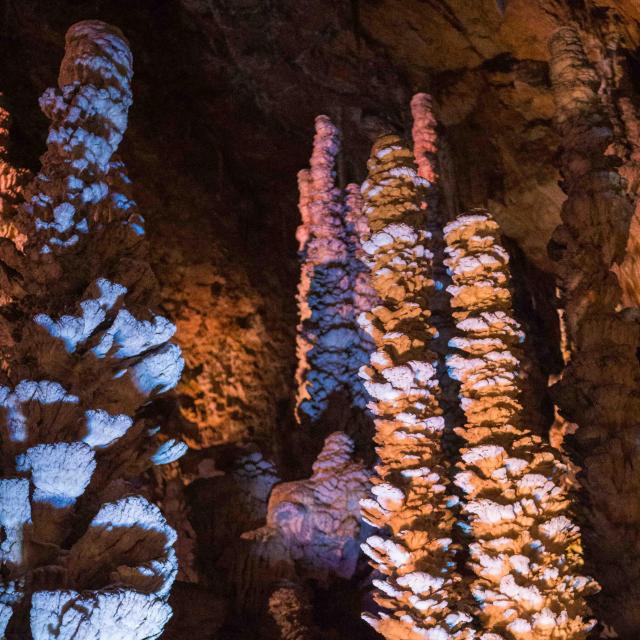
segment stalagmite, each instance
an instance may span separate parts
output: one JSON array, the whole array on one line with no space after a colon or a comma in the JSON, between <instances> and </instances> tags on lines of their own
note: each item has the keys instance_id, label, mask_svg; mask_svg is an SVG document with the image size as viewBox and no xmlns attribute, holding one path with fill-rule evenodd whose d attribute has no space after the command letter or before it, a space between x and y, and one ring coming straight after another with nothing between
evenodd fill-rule
<instances>
[{"instance_id":1,"label":"stalagmite","mask_svg":"<svg viewBox=\"0 0 640 640\"><path fill-rule=\"evenodd\" d=\"M359 333L356 321L356 309L367 306L371 292L367 282L366 270L359 257L359 233L362 228L361 200L357 185L348 185L346 199L335 183L335 165L340 146L340 132L326 116L318 116L310 169L299 172L298 179L300 196L299 207L302 221L297 232L302 263L298 293L299 317L297 340L298 367L296 377L298 388L296 403L296 416L299 422L305 417L314 423L321 418L335 394L345 393L354 406L365 409L366 395L356 372L367 358L370 343Z\"/></svg>"},{"instance_id":2,"label":"stalagmite","mask_svg":"<svg viewBox=\"0 0 640 640\"><path fill-rule=\"evenodd\" d=\"M453 352L447 360L452 374L460 383L460 399L468 424L455 430L465 441L455 482L464 493L462 511L468 521L470 565L476 577L470 586L480 611L479 616L483 629L496 635L484 636L514 640L534 640L545 638L575 640L586 637L593 625L584 598L595 590L595 582L579 574L582 567L579 529L568 517L570 502L562 483L566 470L557 452L520 424L520 344L525 338L513 316L507 253L500 243L498 225L485 210L477 210L462 215L445 227L447 261L453 282L449 289L459 334L449 342Z\"/></svg>"},{"instance_id":3,"label":"stalagmite","mask_svg":"<svg viewBox=\"0 0 640 640\"><path fill-rule=\"evenodd\" d=\"M617 158L610 153L612 131L597 94L599 79L587 62L579 35L573 28L562 28L550 40L552 84L556 103L555 125L562 138L559 160L563 188L567 195L561 211L562 225L556 229L549 247L561 285L570 351L570 359L561 379L553 388L562 416L579 426L575 435L576 460L583 470L580 479L587 497L585 509L588 525L583 528L586 556L602 589L596 613L623 637L636 637L640 632L640 513L637 508L640 491L640 444L636 436L640 402L637 390L640 384L640 367L637 357L640 329L632 315L622 312L623 294L612 270L624 257L633 209L616 168Z\"/></svg>"},{"instance_id":4,"label":"stalagmite","mask_svg":"<svg viewBox=\"0 0 640 640\"><path fill-rule=\"evenodd\" d=\"M432 277L436 286L429 297L430 322L436 331L430 347L438 355L438 378L441 388L439 400L447 426L446 435L451 433L451 426L459 424L462 420L458 399L458 386L450 377L446 368L445 359L448 349L448 341L455 331L451 315L450 302L446 289L450 281L444 265L444 247L443 228L448 220L446 210L441 204L442 197L439 171L437 123L433 111L433 97L425 93L416 93L411 100L413 149L418 175L426 181L422 190L420 206L425 210L426 228L430 234L429 249L433 253L432 268Z\"/></svg>"},{"instance_id":5,"label":"stalagmite","mask_svg":"<svg viewBox=\"0 0 640 640\"><path fill-rule=\"evenodd\" d=\"M298 369L296 376L298 391L296 403L298 421L305 415L316 421L327 408L331 396L343 389L348 375L348 350L353 338L349 284L347 268L348 258L340 190L335 185L335 161L340 145L338 130L326 116L317 116L316 131L309 171L300 173L299 180L301 195L300 205L302 224L297 234L301 245L302 266L298 297L300 308L300 321L297 340Z\"/></svg>"},{"instance_id":6,"label":"stalagmite","mask_svg":"<svg viewBox=\"0 0 640 640\"><path fill-rule=\"evenodd\" d=\"M373 581L377 589L375 598L384 610L377 616L365 614L365 619L388 640L432 640L473 637L469 625L471 620L459 595L460 578L455 574L455 546L452 541L455 498L448 487L447 464L442 447L444 421L438 400L439 387L436 372L436 355L428 349L435 332L429 323L428 301L434 287L431 277L431 254L427 248L430 236L425 230L425 212L421 204L426 181L418 175L411 151L402 146L398 136L383 136L374 145L368 165L369 175L362 188L371 233L363 243L373 282L381 303L359 319L378 349L371 355L370 365L361 370L367 390L373 399L371 406L375 418L377 451L380 459L373 481L372 497L361 502L364 519L382 531L369 538L363 547L380 576Z\"/></svg>"},{"instance_id":7,"label":"stalagmite","mask_svg":"<svg viewBox=\"0 0 640 640\"><path fill-rule=\"evenodd\" d=\"M112 157L125 131L130 102L131 57L126 40L117 29L96 20L71 26L57 90L46 90L40 105L53 121L41 172L26 190L26 203L16 222L28 234L23 254L8 238L0 241L3 269L2 285L14 298L15 314L5 319L14 342L6 344L8 385L0 387L0 432L2 470L8 476L0 480L0 517L4 534L0 550L3 572L0 587L0 626L8 639L143 640L159 637L172 612L166 601L178 569L174 551L175 533L157 508L141 496L132 495L127 481L151 465L170 463L185 453L184 444L158 436L158 428L141 417L140 408L177 384L183 366L180 351L170 340L176 328L166 319L151 312L155 283L144 252L142 219L128 193L128 183L122 163ZM79 538L68 534L85 530Z\"/></svg>"},{"instance_id":8,"label":"stalagmite","mask_svg":"<svg viewBox=\"0 0 640 640\"><path fill-rule=\"evenodd\" d=\"M324 582L331 577L352 578L358 558L358 547L361 525L359 515L359 501L366 494L370 475L363 465L353 459L353 441L343 432L335 432L327 437L323 448L313 465L312 476L308 479L277 484L271 489L268 505L267 522L265 527L243 535L245 539L260 541L265 545L265 555L273 565L292 563L301 574Z\"/></svg>"}]
</instances>

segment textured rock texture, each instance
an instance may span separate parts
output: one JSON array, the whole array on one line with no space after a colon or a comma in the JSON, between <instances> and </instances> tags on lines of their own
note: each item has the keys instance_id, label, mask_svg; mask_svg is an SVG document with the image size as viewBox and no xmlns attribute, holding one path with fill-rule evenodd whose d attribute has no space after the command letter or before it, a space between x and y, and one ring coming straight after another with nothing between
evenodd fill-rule
<instances>
[{"instance_id":1,"label":"textured rock texture","mask_svg":"<svg viewBox=\"0 0 640 640\"><path fill-rule=\"evenodd\" d=\"M573 28L563 28L555 33L550 42L552 57L551 74L556 102L555 123L562 137L559 160L567 198L561 210L563 224L555 232L550 247L562 288L571 358L555 388L562 415L579 426L575 437L579 463L583 468L582 483L588 498L585 538L588 556L602 585L601 616L625 637L638 633L638 571L633 561L620 562L620 558L635 558L638 516L635 497L640 489L636 462L640 452L635 437L635 417L639 408L636 391L640 377L640 367L637 357L639 326L632 316L621 312L623 293L611 268L624 259L633 208L616 167L616 157L611 148L613 134L611 121L598 94L598 76L587 60L579 34ZM614 601L616 614L611 616Z\"/></svg>"},{"instance_id":2,"label":"textured rock texture","mask_svg":"<svg viewBox=\"0 0 640 640\"><path fill-rule=\"evenodd\" d=\"M617 104L616 151L624 162L619 171L629 180L622 188L633 195L633 107L638 105L638 68L635 54L640 41L636 0L594 0L587 3L550 0L496 0L429 2L410 0L276 2L209 0L73 1L31 0L5 3L0 12L0 87L12 120L7 163L36 172L48 124L37 109L37 97L54 81L69 24L94 17L119 25L130 41L136 61L135 100L120 151L134 180L133 191L146 219L152 266L161 283L161 310L178 327L175 339L183 350L187 366L176 396L149 412L201 450L179 462L182 478L193 478L208 456L222 463L234 446L253 441L288 467L286 479L309 477L300 460L314 460L324 435L339 427L331 424L312 446L288 450L285 436L293 430L297 264L295 230L298 224L296 172L307 165L315 115L325 113L343 131L343 149L336 166L339 185L362 182L371 143L381 132L410 133L410 97L417 91L429 91L441 126L438 167L442 223L469 207L490 207L503 230L516 286L515 309L539 364L537 399L546 403L536 430L542 433L554 419L546 377L558 378L562 368L553 263L545 248L559 222L564 197L553 158L563 135L552 126L554 111L547 42L558 26L577 25L608 104ZM606 546L585 537L587 550L605 549L606 560L588 568L604 585L606 573L618 595L602 603L612 626L635 607L633 561L638 553L628 544L637 525L630 512L637 496L632 465L633 449L628 430L605 460L618 492L607 504L620 506L614 529ZM193 605L193 617L179 613L172 637L209 638L219 621L196 624L218 613L211 591L224 581L203 560L202 585L183 587L176 602ZM204 527L223 529L227 504L222 478L200 478L190 485L186 499L198 536ZM59 309L32 309L58 320L61 314L78 316L65 295ZM614 303L629 308L635 290L631 276L621 298ZM368 637L368 626L350 627L347 637ZM199 546L198 556L218 552L207 541ZM89 278L75 288L74 303L90 284ZM11 286L17 283L13 265L7 263ZM361 605L347 599L355 619ZM3 332L1 345L10 345L15 338ZM9 304L0 315L9 317L17 308ZM635 639L637 627L631 621L627 635ZM339 616L322 616L328 626Z\"/></svg>"}]
</instances>

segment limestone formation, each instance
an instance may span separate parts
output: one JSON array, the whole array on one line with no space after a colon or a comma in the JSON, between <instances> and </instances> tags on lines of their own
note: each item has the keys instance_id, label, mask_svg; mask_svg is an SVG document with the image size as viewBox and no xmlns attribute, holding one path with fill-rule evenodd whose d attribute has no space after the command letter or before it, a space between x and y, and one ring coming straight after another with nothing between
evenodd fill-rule
<instances>
[{"instance_id":1,"label":"limestone formation","mask_svg":"<svg viewBox=\"0 0 640 640\"><path fill-rule=\"evenodd\" d=\"M274 590L269 599L269 613L278 627L280 640L312 640L315 636L312 630L312 609L304 591L296 585L291 583L285 583Z\"/></svg>"},{"instance_id":2,"label":"limestone formation","mask_svg":"<svg viewBox=\"0 0 640 640\"><path fill-rule=\"evenodd\" d=\"M442 446L444 422L438 400L437 356L428 348L435 332L429 323L429 300L434 288L423 203L426 180L418 175L412 153L404 147L397 136L384 136L375 143L368 165L369 175L362 188L371 233L363 243L374 286L381 303L361 318L361 324L377 345L369 364L360 371L372 400L371 408L375 417L377 450L380 461L373 479L373 497L361 502L364 519L381 531L369 538L363 548L380 575L374 580L376 601L384 610L377 616L365 614L365 620L387 639L417 640L421 638L471 638L471 619L459 594L460 579L455 570L455 546L452 541L456 500L449 487L447 462Z\"/></svg>"},{"instance_id":3,"label":"limestone formation","mask_svg":"<svg viewBox=\"0 0 640 640\"><path fill-rule=\"evenodd\" d=\"M630 229L632 206L616 166L619 160L611 154L612 128L599 100L597 76L587 61L579 35L574 29L566 27L556 31L550 42L551 76L556 104L555 124L563 142L559 151L559 165L563 180L562 186L567 196L561 211L562 225L556 229L549 248L560 283L566 321L570 358L560 380L554 387L555 398L564 418L578 426L575 436L576 461L583 469L580 479L586 495L584 538L587 558L602 589L596 613L623 637L635 637L640 631L640 574L637 531L640 526L640 514L635 506L640 492L640 445L635 436L640 406L637 390L640 383L640 367L637 357L640 329L632 314L623 313L624 296L612 269L623 260Z\"/></svg>"},{"instance_id":4,"label":"limestone formation","mask_svg":"<svg viewBox=\"0 0 640 640\"><path fill-rule=\"evenodd\" d=\"M449 342L453 352L447 362L454 378L460 382L460 400L468 423L455 431L465 440L455 480L465 496L462 505L469 537L470 566L476 577L470 587L479 609L479 618L487 639L534 640L541 638L585 639L593 624L584 597L595 591L595 582L583 576L579 529L570 518L571 503L564 487L566 468L557 451L544 443L521 423L520 385L520 345L525 337L514 318L510 290L509 256L500 242L498 225L485 210L475 210L462 215L445 227L447 263L453 283L448 289L459 334Z\"/></svg>"},{"instance_id":5,"label":"limestone formation","mask_svg":"<svg viewBox=\"0 0 640 640\"><path fill-rule=\"evenodd\" d=\"M369 294L366 272L359 257L358 232L361 228L360 198L355 184L347 186L346 203L336 183L336 158L340 149L340 133L328 117L318 115L310 169L299 172L298 181L300 195L299 206L302 221L296 234L300 245L301 271L298 293L299 317L296 354L298 361L296 380L298 387L296 402L296 416L299 423L304 417L316 423L327 410L332 399L341 395L355 406L364 410L367 398L356 372L367 357L368 344L358 331L355 316L359 306L366 306Z\"/></svg>"},{"instance_id":6,"label":"limestone formation","mask_svg":"<svg viewBox=\"0 0 640 640\"><path fill-rule=\"evenodd\" d=\"M9 135L10 115L3 105L2 95L0 93L0 236L10 238L21 247L24 243L25 238L18 230L13 222L16 212L16 207L21 200L23 188L30 178L29 171L13 167L8 158Z\"/></svg>"},{"instance_id":7,"label":"limestone formation","mask_svg":"<svg viewBox=\"0 0 640 640\"><path fill-rule=\"evenodd\" d=\"M141 640L159 637L172 612L166 601L177 572L174 532L155 505L133 494L129 481L151 465L171 463L185 452L184 444L159 436L157 426L144 418L140 409L177 384L183 366L180 350L170 342L175 329L167 319L152 312L154 280L144 254L143 221L128 193L128 182L122 163L113 157L126 127L126 114L130 103L131 55L126 41L117 28L95 20L70 27L57 90L46 90L40 105L52 121L43 168L26 191L26 203L16 222L27 235L23 253L8 237L0 242L3 263L2 286L13 298L14 315L2 317L11 339L2 344L7 361L6 384L0 387L1 460L4 478L0 479L0 516L4 533L1 549L0 627L8 640L59 638Z\"/></svg>"},{"instance_id":8,"label":"limestone formation","mask_svg":"<svg viewBox=\"0 0 640 640\"><path fill-rule=\"evenodd\" d=\"M368 223L367 216L363 209L363 200L359 185L351 183L346 186L345 193L345 213L346 235L349 259L349 270L353 312L353 317L356 322L360 314L369 312L378 302L377 294L371 283L370 272L366 262L366 257L362 247L362 240L368 233ZM358 327L358 339L352 342L349 357L353 370L357 373L362 365L367 363L375 347L371 337ZM362 409L366 408L369 398L359 375L352 375L349 379L351 394L354 404Z\"/></svg>"},{"instance_id":9,"label":"limestone formation","mask_svg":"<svg viewBox=\"0 0 640 640\"><path fill-rule=\"evenodd\" d=\"M367 493L369 473L363 465L353 460L353 442L345 433L335 432L327 437L324 447L313 465L313 472L309 479L276 484L272 489L269 500L266 526L242 536L265 546L261 552L271 565L291 564L293 573L325 582L333 577L352 578L356 567L361 528L359 501Z\"/></svg>"}]
</instances>

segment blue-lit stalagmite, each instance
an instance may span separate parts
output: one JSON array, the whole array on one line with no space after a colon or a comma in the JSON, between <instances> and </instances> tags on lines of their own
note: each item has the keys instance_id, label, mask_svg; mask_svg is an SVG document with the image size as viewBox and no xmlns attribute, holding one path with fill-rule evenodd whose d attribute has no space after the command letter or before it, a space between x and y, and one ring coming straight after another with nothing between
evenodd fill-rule
<instances>
[{"instance_id":1,"label":"blue-lit stalagmite","mask_svg":"<svg viewBox=\"0 0 640 640\"><path fill-rule=\"evenodd\" d=\"M68 30L58 89L47 89L40 103L51 124L41 171L25 191L26 203L15 219L26 239L23 253L9 238L0 242L3 264L2 285L15 309L3 332L14 340L3 345L6 362L5 384L0 389L0 434L3 477L0 481L0 524L5 534L1 544L0 633L11 639L140 640L159 637L172 612L166 601L176 574L175 534L157 507L134 493L129 481L150 465L172 462L184 452L184 445L160 435L157 428L138 415L141 406L177 384L182 368L180 350L170 342L175 327L165 318L153 313L155 282L145 254L143 221L130 197L124 166L114 155L126 128L131 96L132 60L128 45L120 30L95 20L76 24Z\"/></svg>"},{"instance_id":2,"label":"blue-lit stalagmite","mask_svg":"<svg viewBox=\"0 0 640 640\"><path fill-rule=\"evenodd\" d=\"M313 150L309 168L298 172L300 223L297 234L300 247L301 269L298 292L299 320L297 338L297 382L296 415L298 421L307 420L314 423L321 419L333 398L340 396L357 408L364 409L368 400L357 371L367 359L371 346L369 339L359 331L356 319L358 313L371 307L371 293L367 271L361 259L359 238L363 225L359 187L354 184L347 185L345 194L336 184L336 164L340 146L340 132L327 116L316 117Z\"/></svg>"}]
</instances>

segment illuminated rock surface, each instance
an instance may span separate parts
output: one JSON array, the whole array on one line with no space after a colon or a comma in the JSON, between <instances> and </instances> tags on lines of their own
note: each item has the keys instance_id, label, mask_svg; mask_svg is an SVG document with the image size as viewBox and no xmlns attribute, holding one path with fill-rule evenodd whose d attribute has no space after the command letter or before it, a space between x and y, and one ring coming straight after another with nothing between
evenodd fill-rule
<instances>
[{"instance_id":1,"label":"illuminated rock surface","mask_svg":"<svg viewBox=\"0 0 640 640\"><path fill-rule=\"evenodd\" d=\"M185 508L199 536L197 550L201 584L174 586L174 617L164 635L171 640L266 636L271 628L242 613L232 596L216 590L232 589L233 574L215 571L202 557L220 551L199 528L206 518L210 529L225 530L239 492L226 494L204 464L212 460L231 477L236 458L256 449L287 467L283 479L306 478L325 434L343 426L327 424L311 447L288 448L285 438L293 427L297 265L295 230L298 223L296 171L307 165L315 115L326 113L343 133L343 149L337 168L341 184L363 182L370 145L381 132L396 131L409 140L411 95L428 90L439 121L440 226L459 212L480 206L491 209L505 234L504 244L511 256L515 312L534 348L543 373L540 392L549 403L545 379L558 380L564 365L561 359L555 276L545 246L559 222L563 196L554 159L561 138L552 126L554 105L549 73L548 37L560 26L578 24L605 99L625 97L637 106L638 9L635 0L601 0L585 3L527 0L427 3L416 0L364 2L313 0L304 3L214 2L196 0L94 3L33 0L8 3L2 11L0 74L6 107L12 117L8 164L37 172L48 122L37 109L37 98L56 75L68 25L94 16L118 25L130 40L135 56L135 101L120 152L135 183L135 196L146 219L151 262L161 284L160 296L139 304L169 318L178 327L173 339L183 351L187 367L174 397L146 406L142 442L147 445L146 428L161 425L175 438L181 430L198 451L169 465L187 483ZM638 491L633 476L633 429L626 429L593 479L616 478L602 503L602 518L588 527L607 533L592 540L583 526L583 542L596 560L604 548L603 560L585 571L610 577L600 599L611 629L624 618L629 637L640 636L633 561L637 554L632 544ZM368 584L361 570L348 584L332 584L330 595L312 588L310 597L323 637L372 639L376 633L358 619L362 607L355 588ZM69 270L85 274L57 298L61 303L27 308L26 321L41 312L57 322L63 315L80 316L79 301L97 297L88 287L100 277L136 289L119 277L129 266L86 274L87 261ZM0 274L4 299L23 300L16 263L3 255ZM607 66L618 58L630 68L626 86L610 87ZM12 323L3 323L0 345L4 362L7 346L20 337ZM13 390L21 380L44 380L27 371L1 383ZM253 500L258 518L247 517L247 531L262 525L263 507ZM106 492L82 522L88 523L102 503L121 496ZM108 432L114 435L125 426L114 411ZM152 320L130 301L124 306L139 320ZM443 415L451 415L445 382L441 379ZM625 378L626 364L616 361L611 379ZM631 127L625 124L622 143L630 149ZM437 308L431 318L446 343ZM551 412L535 431L544 437ZM622 316L634 316L623 296ZM597 244L585 250L587 257L598 253ZM600 428L597 419L579 429ZM103 264L104 253L97 252L94 264ZM81 398L80 389L66 388L68 393ZM93 417L94 435L103 419ZM632 177L624 190L635 194ZM3 307L2 319L17 307ZM86 410L103 409L87 401ZM105 447L92 437L85 443ZM616 595L602 601L609 588ZM638 387L633 375L627 388ZM433 280L441 279L436 263Z\"/></svg>"}]
</instances>

